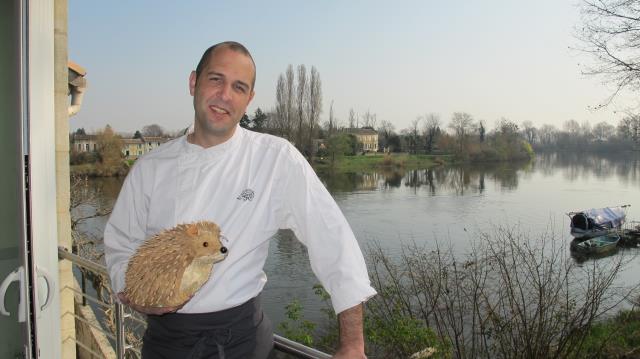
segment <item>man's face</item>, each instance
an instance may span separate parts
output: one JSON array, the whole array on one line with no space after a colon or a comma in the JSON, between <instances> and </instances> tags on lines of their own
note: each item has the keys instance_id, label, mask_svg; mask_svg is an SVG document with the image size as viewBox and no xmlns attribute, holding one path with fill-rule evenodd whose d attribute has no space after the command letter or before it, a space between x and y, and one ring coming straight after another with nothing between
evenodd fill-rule
<instances>
[{"instance_id":1,"label":"man's face","mask_svg":"<svg viewBox=\"0 0 640 359\"><path fill-rule=\"evenodd\" d=\"M255 74L255 70L252 60L242 53L224 47L216 49L211 55L207 65L202 71L197 79L195 71L192 72L189 81L190 93L194 98L195 122L195 131L198 136L206 139L213 145L221 143L229 139L233 134L237 125L244 114L249 103L254 95L252 85Z\"/></svg>"}]
</instances>

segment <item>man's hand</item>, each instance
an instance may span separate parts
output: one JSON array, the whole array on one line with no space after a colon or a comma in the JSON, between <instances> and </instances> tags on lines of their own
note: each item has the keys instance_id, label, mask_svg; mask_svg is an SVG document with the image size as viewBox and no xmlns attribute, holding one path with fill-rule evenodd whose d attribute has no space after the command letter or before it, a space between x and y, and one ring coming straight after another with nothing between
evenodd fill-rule
<instances>
[{"instance_id":1,"label":"man's hand","mask_svg":"<svg viewBox=\"0 0 640 359\"><path fill-rule=\"evenodd\" d=\"M174 307L146 307L140 306L130 302L130 301L123 292L117 294L120 301L124 304L141 313L153 315L162 315L167 313L171 313L175 312L184 306L184 304Z\"/></svg>"},{"instance_id":2,"label":"man's hand","mask_svg":"<svg viewBox=\"0 0 640 359\"><path fill-rule=\"evenodd\" d=\"M340 333L340 342L338 350L333 357L335 359L366 359L364 348L363 325L363 307L361 303L338 314Z\"/></svg>"}]
</instances>

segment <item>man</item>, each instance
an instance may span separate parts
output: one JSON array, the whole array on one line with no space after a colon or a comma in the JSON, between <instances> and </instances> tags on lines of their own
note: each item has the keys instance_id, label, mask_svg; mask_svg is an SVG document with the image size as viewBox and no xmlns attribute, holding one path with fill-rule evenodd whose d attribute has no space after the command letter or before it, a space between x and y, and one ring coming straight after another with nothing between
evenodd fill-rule
<instances>
[{"instance_id":1,"label":"man","mask_svg":"<svg viewBox=\"0 0 640 359\"><path fill-rule=\"evenodd\" d=\"M335 358L365 358L361 304L376 293L369 282L364 260L353 233L338 207L301 154L284 139L249 131L237 126L253 96L256 71L252 57L245 47L236 42L224 42L207 49L189 80L189 89L193 98L195 117L193 132L166 144L138 160L125 181L104 233L106 260L114 290L124 304L129 302L122 292L125 286L124 277L129 259L139 245L152 235L178 224L206 220L217 222L227 240L224 244L228 249L227 259L215 265L212 278L181 308L151 308L132 305L133 309L148 314L148 327L144 337L143 358L266 358L273 345L273 334L267 318L263 316L259 295L267 280L263 268L268 252L268 240L279 228L291 228L308 249L312 269L332 298L332 304L339 318L340 342Z\"/></svg>"}]
</instances>

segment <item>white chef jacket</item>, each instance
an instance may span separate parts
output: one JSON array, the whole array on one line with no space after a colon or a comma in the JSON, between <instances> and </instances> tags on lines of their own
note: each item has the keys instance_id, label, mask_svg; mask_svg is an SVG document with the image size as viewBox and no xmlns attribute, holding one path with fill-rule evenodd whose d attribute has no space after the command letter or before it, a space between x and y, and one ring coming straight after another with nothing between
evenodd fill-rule
<instances>
[{"instance_id":1,"label":"white chef jacket","mask_svg":"<svg viewBox=\"0 0 640 359\"><path fill-rule=\"evenodd\" d=\"M180 224L204 220L213 221L220 226L228 252L227 259L214 265L212 276L182 309L180 313L201 313L218 311L237 306L258 295L267 281L263 268L268 254L269 240L278 229L290 228L307 248L312 270L330 295L336 314L356 305L376 294L370 283L364 259L353 233L342 212L302 155L288 141L274 136L252 132L238 126L230 139L223 143L206 149L188 142L186 135L171 141L138 159L126 179L105 229L104 238L106 261L114 292L124 291L127 263L137 247L154 234Z\"/></svg>"}]
</instances>

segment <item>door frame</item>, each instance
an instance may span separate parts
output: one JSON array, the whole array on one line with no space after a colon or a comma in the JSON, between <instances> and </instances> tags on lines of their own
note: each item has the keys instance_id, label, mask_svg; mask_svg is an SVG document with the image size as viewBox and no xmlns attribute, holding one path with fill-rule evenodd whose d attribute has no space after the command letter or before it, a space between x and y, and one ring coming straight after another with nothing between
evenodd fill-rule
<instances>
[{"instance_id":1,"label":"door frame","mask_svg":"<svg viewBox=\"0 0 640 359\"><path fill-rule=\"evenodd\" d=\"M23 99L24 150L28 155L28 183L25 183L29 195L26 201L26 232L27 245L26 262L29 266L30 279L33 284L30 295L32 299L30 311L32 340L31 347L33 358L50 358L57 359L61 357L60 305L58 278L57 233L55 132L54 73L54 0L20 0L23 4L23 53Z\"/></svg>"}]
</instances>

